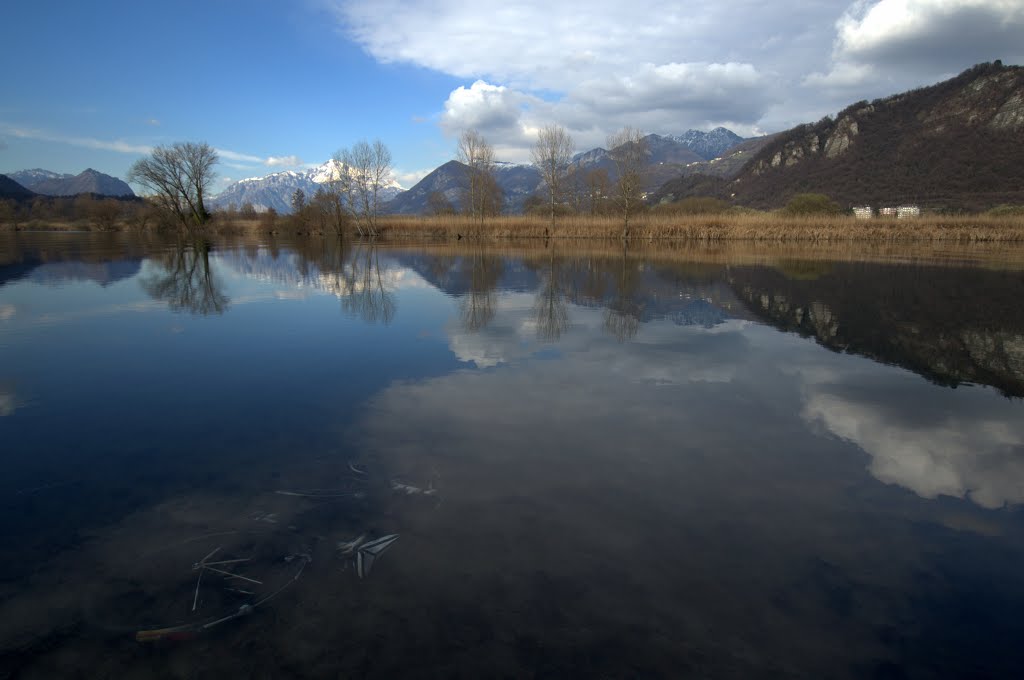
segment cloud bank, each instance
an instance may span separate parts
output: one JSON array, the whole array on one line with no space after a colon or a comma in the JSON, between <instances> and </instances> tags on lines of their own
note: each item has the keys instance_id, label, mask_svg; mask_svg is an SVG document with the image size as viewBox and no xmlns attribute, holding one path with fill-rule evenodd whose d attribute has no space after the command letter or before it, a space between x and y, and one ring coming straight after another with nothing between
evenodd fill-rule
<instances>
[{"instance_id":1,"label":"cloud bank","mask_svg":"<svg viewBox=\"0 0 1024 680\"><path fill-rule=\"evenodd\" d=\"M905 88L929 84L979 62L1000 58L1013 64L1024 56L1024 5L1017 0L877 0L761 3L739 0L673 6L647 0L624 3L605 1L555 3L532 1L511 4L486 0L469 4L451 0L425 0L417 2L336 0L330 4L345 34L381 63L414 65L466 80L442 104L441 128L451 136L473 126L500 148L523 157L539 126L556 121L571 131L582 149L603 142L607 135L626 124L661 134L724 125L746 135L785 128L835 111L854 100L887 95Z\"/></svg>"}]
</instances>

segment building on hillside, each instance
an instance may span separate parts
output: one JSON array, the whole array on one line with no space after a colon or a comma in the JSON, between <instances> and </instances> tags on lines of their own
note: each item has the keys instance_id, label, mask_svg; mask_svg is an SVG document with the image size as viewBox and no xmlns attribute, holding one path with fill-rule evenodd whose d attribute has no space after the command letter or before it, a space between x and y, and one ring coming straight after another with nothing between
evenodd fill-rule
<instances>
[{"instance_id":1,"label":"building on hillside","mask_svg":"<svg viewBox=\"0 0 1024 680\"><path fill-rule=\"evenodd\" d=\"M893 207L884 207L879 209L879 217L897 217L897 209Z\"/></svg>"},{"instance_id":2,"label":"building on hillside","mask_svg":"<svg viewBox=\"0 0 1024 680\"><path fill-rule=\"evenodd\" d=\"M869 206L854 206L853 209L854 216L858 219L871 219L873 216L873 209Z\"/></svg>"}]
</instances>

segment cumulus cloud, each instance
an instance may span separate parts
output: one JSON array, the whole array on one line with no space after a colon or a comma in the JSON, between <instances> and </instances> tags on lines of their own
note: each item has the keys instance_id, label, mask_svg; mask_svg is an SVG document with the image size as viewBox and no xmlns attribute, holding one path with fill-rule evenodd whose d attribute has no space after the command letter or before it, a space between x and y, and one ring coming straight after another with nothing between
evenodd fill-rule
<instances>
[{"instance_id":1,"label":"cumulus cloud","mask_svg":"<svg viewBox=\"0 0 1024 680\"><path fill-rule=\"evenodd\" d=\"M662 65L642 64L630 76L597 78L579 83L554 102L505 86L478 80L468 87L461 86L453 90L444 104L440 127L452 137L469 128L478 130L494 145L501 160L527 161L538 130L552 121L557 121L568 129L581 149L604 145L608 135L627 125L662 133L681 132L687 127L707 127L725 125L749 135L772 99L763 88L764 77L751 64L693 64L671 63Z\"/></svg>"},{"instance_id":2,"label":"cumulus cloud","mask_svg":"<svg viewBox=\"0 0 1024 680\"><path fill-rule=\"evenodd\" d=\"M750 0L724 0L714 3L669 5L655 0L564 2L482 0L469 4L455 0L381 0L371 5L357 0L325 0L334 10L344 32L381 63L412 64L464 79L467 83L449 93L439 122L449 135L474 126L490 138L505 160L524 160L534 131L546 123L561 123L573 133L582 149L602 144L607 135L626 124L662 134L723 125L747 135L815 120L858 99L887 95L906 88L930 84L981 61L999 58L1015 64L1023 58L1024 6L1017 0L824 0L812 3L761 3Z\"/></svg>"},{"instance_id":3,"label":"cumulus cloud","mask_svg":"<svg viewBox=\"0 0 1024 680\"><path fill-rule=\"evenodd\" d=\"M873 79L890 79L898 82L908 77L936 79L959 71L975 63L1001 58L1015 63L1024 55L1024 4L1016 0L879 0L875 2L856 2L843 13L836 23L832 69L827 73L815 73L807 78L809 84L846 88L859 86Z\"/></svg>"},{"instance_id":4,"label":"cumulus cloud","mask_svg":"<svg viewBox=\"0 0 1024 680\"><path fill-rule=\"evenodd\" d=\"M798 81L789 71L804 75L806 50L814 51L819 62L827 57L832 34L792 27L832 24L845 6L840 0L799 5L786 12L748 0L732 0L682 8L646 0L626 4L601 0L584 3L523 2L512 4L487 0L470 5L452 0L413 3L388 0L373 4L337 0L332 4L346 33L380 62L414 64L471 81L451 92L444 106L441 127L451 134L473 126L502 140L495 145L521 151L532 141L532 131L549 122L561 123L577 135L580 146L603 143L605 136L626 124L653 132L668 133L725 124L751 132L779 98L782 83Z\"/></svg>"},{"instance_id":5,"label":"cumulus cloud","mask_svg":"<svg viewBox=\"0 0 1024 680\"><path fill-rule=\"evenodd\" d=\"M427 175L435 169L433 168L428 168L409 170L404 170L396 168L393 172L393 177L401 187L408 188L413 186Z\"/></svg>"}]
</instances>

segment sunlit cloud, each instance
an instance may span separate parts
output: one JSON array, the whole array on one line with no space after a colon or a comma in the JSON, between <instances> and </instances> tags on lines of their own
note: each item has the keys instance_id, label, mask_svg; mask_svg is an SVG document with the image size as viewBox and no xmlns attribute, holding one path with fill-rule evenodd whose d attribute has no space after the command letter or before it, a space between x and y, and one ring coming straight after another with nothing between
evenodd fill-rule
<instances>
[{"instance_id":1,"label":"sunlit cloud","mask_svg":"<svg viewBox=\"0 0 1024 680\"><path fill-rule=\"evenodd\" d=\"M975 63L1001 58L1015 63L1024 56L1024 4L1016 0L879 0L854 2L837 20L831 67L827 73L811 73L804 84L836 88L858 88L874 80L885 79L898 83L912 77L925 76L936 79L953 74Z\"/></svg>"},{"instance_id":2,"label":"sunlit cloud","mask_svg":"<svg viewBox=\"0 0 1024 680\"><path fill-rule=\"evenodd\" d=\"M662 134L723 125L746 136L814 120L856 101L934 82L978 62L998 58L1017 64L1024 56L1023 4L1016 0L825 0L813 3L759 3L737 0L683 6L645 0L625 4L608 0L554 3L531 0L514 3L486 0L469 4L452 0L411 1L387 0L369 4L355 0L327 0L344 34L382 63L412 64L464 80L439 107L438 123L449 136L475 126L512 161L526 157L530 130L552 122L566 126L583 149L602 144L609 133L627 125Z\"/></svg>"},{"instance_id":3,"label":"sunlit cloud","mask_svg":"<svg viewBox=\"0 0 1024 680\"><path fill-rule=\"evenodd\" d=\"M296 167L303 166L304 162L296 155L290 155L288 156L271 156L265 159L264 164L269 167Z\"/></svg>"},{"instance_id":4,"label":"sunlit cloud","mask_svg":"<svg viewBox=\"0 0 1024 680\"><path fill-rule=\"evenodd\" d=\"M147 124L151 126L158 127L161 125L161 121L155 118L151 118L147 120Z\"/></svg>"},{"instance_id":5,"label":"sunlit cloud","mask_svg":"<svg viewBox=\"0 0 1024 680\"><path fill-rule=\"evenodd\" d=\"M393 176L400 186L407 188L413 186L435 169L433 168L426 168L406 171L401 169L396 168L393 172Z\"/></svg>"}]
</instances>

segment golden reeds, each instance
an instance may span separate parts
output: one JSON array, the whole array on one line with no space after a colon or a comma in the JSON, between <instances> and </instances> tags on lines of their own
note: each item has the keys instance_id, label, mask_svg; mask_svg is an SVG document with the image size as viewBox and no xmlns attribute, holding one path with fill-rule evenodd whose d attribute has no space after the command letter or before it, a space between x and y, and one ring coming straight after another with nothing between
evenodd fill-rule
<instances>
[{"instance_id":1,"label":"golden reeds","mask_svg":"<svg viewBox=\"0 0 1024 680\"><path fill-rule=\"evenodd\" d=\"M927 216L911 219L886 219L858 220L850 216L803 217L765 213L727 215L644 215L631 221L630 238L635 241L666 239L709 242L736 240L785 242L790 241L826 242L860 240L891 242L916 241L989 242L1009 242L1024 241L1024 216ZM389 216L381 219L381 234L389 238L596 238L604 239L621 237L622 223L619 218L602 216L573 216L560 218L552 231L547 218L536 216L504 216L488 218L484 222L461 216L413 217Z\"/></svg>"},{"instance_id":2,"label":"golden reeds","mask_svg":"<svg viewBox=\"0 0 1024 680\"><path fill-rule=\"evenodd\" d=\"M887 243L943 242L948 243L987 242L997 243L1024 242L1024 215L1017 214L960 216L928 215L907 219L876 218L863 221L847 215L821 216L788 216L777 213L747 213L712 215L676 215L648 213L630 219L630 242L636 243L670 240L708 243L734 241L825 243L868 241ZM520 215L489 217L481 224L480 219L463 216L412 216L390 215L380 218L378 229L384 239L500 240L511 239L619 239L622 235L622 220L613 216L567 216L558 218L553 230L546 216ZM209 234L226 236L263 233L292 234L313 233L287 216L280 216L273 220L219 217L208 225ZM37 223L30 225L35 229L82 229L82 224ZM131 230L129 225L119 225L122 229Z\"/></svg>"}]
</instances>

